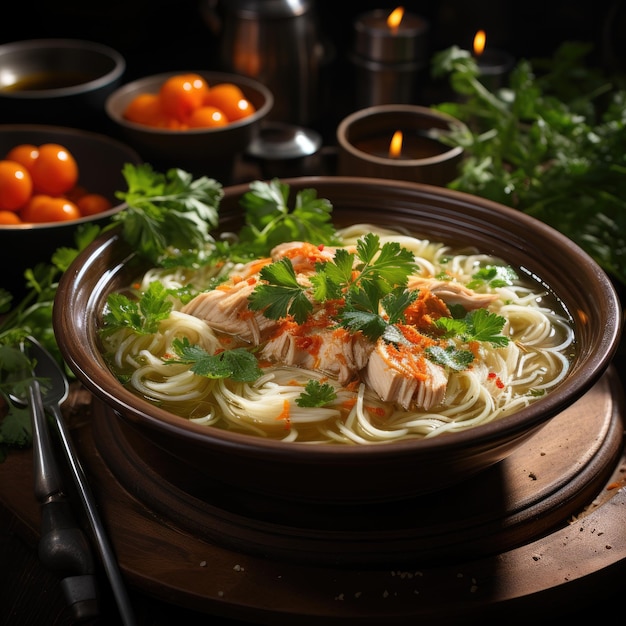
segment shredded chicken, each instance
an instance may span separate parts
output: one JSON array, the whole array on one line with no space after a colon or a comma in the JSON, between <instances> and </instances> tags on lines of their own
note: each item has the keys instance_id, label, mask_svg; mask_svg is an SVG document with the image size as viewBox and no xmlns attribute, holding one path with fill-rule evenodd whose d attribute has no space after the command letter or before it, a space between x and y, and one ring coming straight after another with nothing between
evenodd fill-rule
<instances>
[{"instance_id":1,"label":"shredded chicken","mask_svg":"<svg viewBox=\"0 0 626 626\"><path fill-rule=\"evenodd\" d=\"M318 370L337 378L340 384L345 385L356 377L359 371L364 368L373 349L373 344L360 333L351 333L342 328L313 328L303 332L303 326L287 325L274 337L267 342L262 351L261 356L272 361L305 368Z\"/></svg>"},{"instance_id":2,"label":"shredded chicken","mask_svg":"<svg viewBox=\"0 0 626 626\"><path fill-rule=\"evenodd\" d=\"M472 310L480 308L485 308L498 298L498 294L481 294L474 291L457 282L451 281L445 281L432 278L428 278L413 276L408 279L408 289L427 289L442 300L448 305L455 304L459 304L468 310Z\"/></svg>"},{"instance_id":3,"label":"shredded chicken","mask_svg":"<svg viewBox=\"0 0 626 626\"><path fill-rule=\"evenodd\" d=\"M277 326L278 322L266 317L260 312L255 312L248 309L248 298L257 284L256 280L244 280L233 284L229 283L211 291L203 292L198 295L182 308L182 312L205 320L215 330L237 336L256 345L260 343L264 332Z\"/></svg>"},{"instance_id":4,"label":"shredded chicken","mask_svg":"<svg viewBox=\"0 0 626 626\"><path fill-rule=\"evenodd\" d=\"M427 410L443 402L448 380L447 374L442 367L431 362L421 352L413 353L406 351L400 355L392 354L396 350L380 339L371 355L366 368L363 373L365 381L379 396L381 400L395 402L407 410L413 406L419 407Z\"/></svg>"},{"instance_id":5,"label":"shredded chicken","mask_svg":"<svg viewBox=\"0 0 626 626\"><path fill-rule=\"evenodd\" d=\"M205 320L218 331L237 336L256 345L262 345L261 358L286 365L318 370L336 378L342 386L359 378L367 383L383 401L394 402L406 409L416 407L428 410L444 401L448 378L445 369L426 358L423 350L437 341L432 336L433 324L438 318L450 316L449 305L460 304L468 310L486 307L497 298L497 294L480 294L456 282L414 276L409 278L408 289L419 290L418 297L406 310L404 329L407 345L395 345L380 339L373 343L360 332L353 333L335 325L334 320L341 301L314 303L315 311L304 324L297 324L291 319L273 320L248 308L248 298L257 285L261 269L269 263L285 258L291 259L299 283L307 285L317 263L333 260L335 249L297 241L276 245L269 258L257 260L240 267L231 281L214 290L200 294L184 307L181 311Z\"/></svg>"}]
</instances>

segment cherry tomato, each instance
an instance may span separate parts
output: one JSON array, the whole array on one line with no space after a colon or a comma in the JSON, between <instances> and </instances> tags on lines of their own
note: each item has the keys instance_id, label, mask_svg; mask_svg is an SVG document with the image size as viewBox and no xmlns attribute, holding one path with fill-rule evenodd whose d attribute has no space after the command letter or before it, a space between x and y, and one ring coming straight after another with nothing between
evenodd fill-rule
<instances>
[{"instance_id":1,"label":"cherry tomato","mask_svg":"<svg viewBox=\"0 0 626 626\"><path fill-rule=\"evenodd\" d=\"M110 200L101 194L89 193L79 197L76 203L80 212L83 217L99 214L112 208L112 204Z\"/></svg>"},{"instance_id":2,"label":"cherry tomato","mask_svg":"<svg viewBox=\"0 0 626 626\"><path fill-rule=\"evenodd\" d=\"M0 160L0 210L6 210L15 211L21 208L30 198L33 188L33 182L30 174L26 168L20 164L16 162L8 160Z\"/></svg>"},{"instance_id":3,"label":"cherry tomato","mask_svg":"<svg viewBox=\"0 0 626 626\"><path fill-rule=\"evenodd\" d=\"M62 197L56 197L45 194L35 194L20 212L20 217L24 222L35 223L41 223L65 221L78 219L82 216L76 204Z\"/></svg>"},{"instance_id":4,"label":"cherry tomato","mask_svg":"<svg viewBox=\"0 0 626 626\"><path fill-rule=\"evenodd\" d=\"M124 112L124 117L130 121L136 123L156 127L165 125L165 114L162 108L159 94L145 93L138 95L129 103Z\"/></svg>"},{"instance_id":5,"label":"cherry tomato","mask_svg":"<svg viewBox=\"0 0 626 626\"><path fill-rule=\"evenodd\" d=\"M188 122L189 128L218 127L224 126L228 124L228 120L223 112L218 108L211 106L202 106L191 113Z\"/></svg>"},{"instance_id":6,"label":"cherry tomato","mask_svg":"<svg viewBox=\"0 0 626 626\"><path fill-rule=\"evenodd\" d=\"M33 165L39 154L39 150L37 146L30 144L21 144L13 147L8 153L6 157L7 160L11 160L21 164L23 166L30 172L32 169Z\"/></svg>"},{"instance_id":7,"label":"cherry tomato","mask_svg":"<svg viewBox=\"0 0 626 626\"><path fill-rule=\"evenodd\" d=\"M165 81L161 87L159 93L161 105L162 109L167 116L172 117L184 123L192 112L202 105L204 96L208 89L207 83L201 76L192 73L172 76Z\"/></svg>"},{"instance_id":8,"label":"cherry tomato","mask_svg":"<svg viewBox=\"0 0 626 626\"><path fill-rule=\"evenodd\" d=\"M77 185L68 191L64 194L63 194L65 198L77 204L77 200L88 193L88 191L84 186Z\"/></svg>"},{"instance_id":9,"label":"cherry tomato","mask_svg":"<svg viewBox=\"0 0 626 626\"><path fill-rule=\"evenodd\" d=\"M60 195L67 192L76 185L79 173L77 164L71 153L61 145L53 143L47 143L39 146L39 154L33 165L31 174L34 188L36 192L51 195Z\"/></svg>"},{"instance_id":10,"label":"cherry tomato","mask_svg":"<svg viewBox=\"0 0 626 626\"><path fill-rule=\"evenodd\" d=\"M17 213L13 211L0 210L0 226L5 225L14 225L21 224L22 221Z\"/></svg>"},{"instance_id":11,"label":"cherry tomato","mask_svg":"<svg viewBox=\"0 0 626 626\"><path fill-rule=\"evenodd\" d=\"M222 83L209 88L204 97L203 101L204 105L214 106L221 110L226 116L229 122L232 122L246 117L253 114L256 109L246 98L242 91L237 85L230 83Z\"/></svg>"}]
</instances>

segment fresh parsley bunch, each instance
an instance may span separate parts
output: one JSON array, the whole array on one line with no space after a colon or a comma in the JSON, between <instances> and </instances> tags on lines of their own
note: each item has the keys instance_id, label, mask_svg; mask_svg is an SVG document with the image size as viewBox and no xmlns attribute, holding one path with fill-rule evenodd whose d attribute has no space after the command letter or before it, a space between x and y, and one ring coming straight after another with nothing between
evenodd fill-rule
<instances>
[{"instance_id":1,"label":"fresh parsley bunch","mask_svg":"<svg viewBox=\"0 0 626 626\"><path fill-rule=\"evenodd\" d=\"M126 209L117 213L112 217L112 223L121 223L125 240L145 258L157 264L171 253L177 254L183 251L203 249L211 239L210 230L218 224L218 207L223 194L222 185L213 179L205 177L194 178L190 173L174 168L165 173L156 172L148 163L137 166L126 164L122 171L128 187L126 191L118 191L115 196L127 204Z\"/></svg>"},{"instance_id":2,"label":"fresh parsley bunch","mask_svg":"<svg viewBox=\"0 0 626 626\"><path fill-rule=\"evenodd\" d=\"M216 181L207 177L194 178L191 174L179 169L172 169L165 173L156 172L149 164L136 165L128 164L122 168L128 190L117 192L117 197L126 202L126 207L112 217L105 229L121 223L122 235L138 254L157 265L169 255L182 255L203 249L211 239L210 230L217 225L219 203L223 195L222 186ZM0 287L0 462L5 457L7 446L30 445L32 438L29 411L13 405L8 398L10 392L21 396L31 380L31 365L20 350L20 343L31 334L56 356L70 378L73 374L64 364L54 336L52 325L52 311L59 278L77 256L102 230L98 225L79 225L74 232L75 248L58 248L49 263L43 263L25 271L27 294L16 304L12 294ZM148 321L154 325L156 316L165 314L163 310L155 312L155 303L160 303L160 295L151 291L146 298L152 300L140 315L130 307L126 318L138 323L149 312Z\"/></svg>"},{"instance_id":3,"label":"fresh parsley bunch","mask_svg":"<svg viewBox=\"0 0 626 626\"><path fill-rule=\"evenodd\" d=\"M466 122L468 131L453 131L441 140L463 147L466 155L457 177L448 187L489 199L520 210L552 226L580 245L613 277L626 285L626 117L626 92L616 79L610 82L600 72L585 68L584 58L590 51L589 46L566 42L551 60L520 61L513 70L506 87L491 92L480 80L476 62L469 52L455 47L439 52L433 59L432 71L435 77L448 77L451 87L459 97L456 102L447 102L432 107Z\"/></svg>"},{"instance_id":4,"label":"fresh parsley bunch","mask_svg":"<svg viewBox=\"0 0 626 626\"><path fill-rule=\"evenodd\" d=\"M291 207L289 202L290 198L290 187L276 179L269 182L255 181L250 184L250 191L243 195L240 203L245 212L245 224L239 232L239 240L242 248L246 249L253 256L267 256L273 247L287 241L307 241L319 244L334 245L339 243L334 226L331 221L332 206L328 199L318 198L315 189L303 189L296 194Z\"/></svg>"}]
</instances>

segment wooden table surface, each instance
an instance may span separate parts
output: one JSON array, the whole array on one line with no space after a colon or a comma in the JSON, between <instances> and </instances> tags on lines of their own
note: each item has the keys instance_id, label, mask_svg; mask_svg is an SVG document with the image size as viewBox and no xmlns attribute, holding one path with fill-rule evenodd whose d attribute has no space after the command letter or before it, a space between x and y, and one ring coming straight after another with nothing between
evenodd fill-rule
<instances>
[{"instance_id":1,"label":"wooden table surface","mask_svg":"<svg viewBox=\"0 0 626 626\"><path fill-rule=\"evenodd\" d=\"M127 581L138 626L158 626L176 623L205 624L218 619L220 624L318 625L345 624L409 624L420 618L423 623L454 624L462 617L465 624L515 623L547 623L569 614L575 624L617 601L626 575L626 466L623 449L607 482L615 489L599 488L598 505L574 524L494 557L448 567L411 569L405 565L393 570L382 568L331 568L286 564L214 544L187 532L140 502L119 485L95 450L92 434L92 399L84 390L76 388L63 408L74 438L100 502L101 513L110 530L113 545L118 549L121 567ZM37 558L39 508L32 492L32 456L29 450L13 451L0 469L0 625L72 624L55 574L44 569ZM582 414L594 410L619 416L619 437L623 436L623 399L616 371L612 369L576 409ZM116 625L121 623L103 571L97 571L103 614L94 624ZM460 602L453 586L465 586L467 597ZM413 613L411 594L420 599ZM437 616L437 606L445 607L445 617Z\"/></svg>"}]
</instances>

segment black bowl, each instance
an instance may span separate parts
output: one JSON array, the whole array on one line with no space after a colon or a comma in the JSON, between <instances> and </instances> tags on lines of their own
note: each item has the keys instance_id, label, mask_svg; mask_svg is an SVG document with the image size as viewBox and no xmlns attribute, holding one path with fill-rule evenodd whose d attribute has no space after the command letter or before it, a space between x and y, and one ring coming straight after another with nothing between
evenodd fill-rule
<instances>
[{"instance_id":1,"label":"black bowl","mask_svg":"<svg viewBox=\"0 0 626 626\"><path fill-rule=\"evenodd\" d=\"M0 286L8 290L17 298L25 293L24 270L41 262L48 263L56 249L63 246L75 247L74 234L78 224L88 223L105 224L115 212L121 210L124 205L115 200L115 192L126 189L126 183L121 171L125 163L139 164L141 160L137 153L127 145L103 135L78 129L41 125L0 125L0 159L4 157L12 147L24 143L39 145L46 143L57 143L67 148L76 159L79 169L79 184L91 192L101 194L113 201L113 208L100 214L65 222L0 226L0 264L2 271Z\"/></svg>"},{"instance_id":2,"label":"black bowl","mask_svg":"<svg viewBox=\"0 0 626 626\"><path fill-rule=\"evenodd\" d=\"M122 137L139 152L143 159L160 169L166 170L172 167L179 167L198 175L205 175L216 179L225 184L229 184L236 158L241 155L256 136L263 121L272 109L274 101L272 93L262 84L250 78L233 74L195 70L185 70L165 73L144 77L123 85L109 96L105 104L106 113ZM175 130L156 128L132 122L124 118L124 112L129 103L138 95L145 93L157 93L166 79L174 75L192 72L201 75L211 85L222 83L233 83L240 87L245 96L255 107L256 111L252 115L220 127Z\"/></svg>"},{"instance_id":3,"label":"black bowl","mask_svg":"<svg viewBox=\"0 0 626 626\"><path fill-rule=\"evenodd\" d=\"M3 123L28 123L49 124L87 128L97 128L107 121L104 111L104 103L108 95L119 85L126 68L125 59L118 51L100 43L75 39L35 39L11 42L0 46L0 113Z\"/></svg>"}]
</instances>

